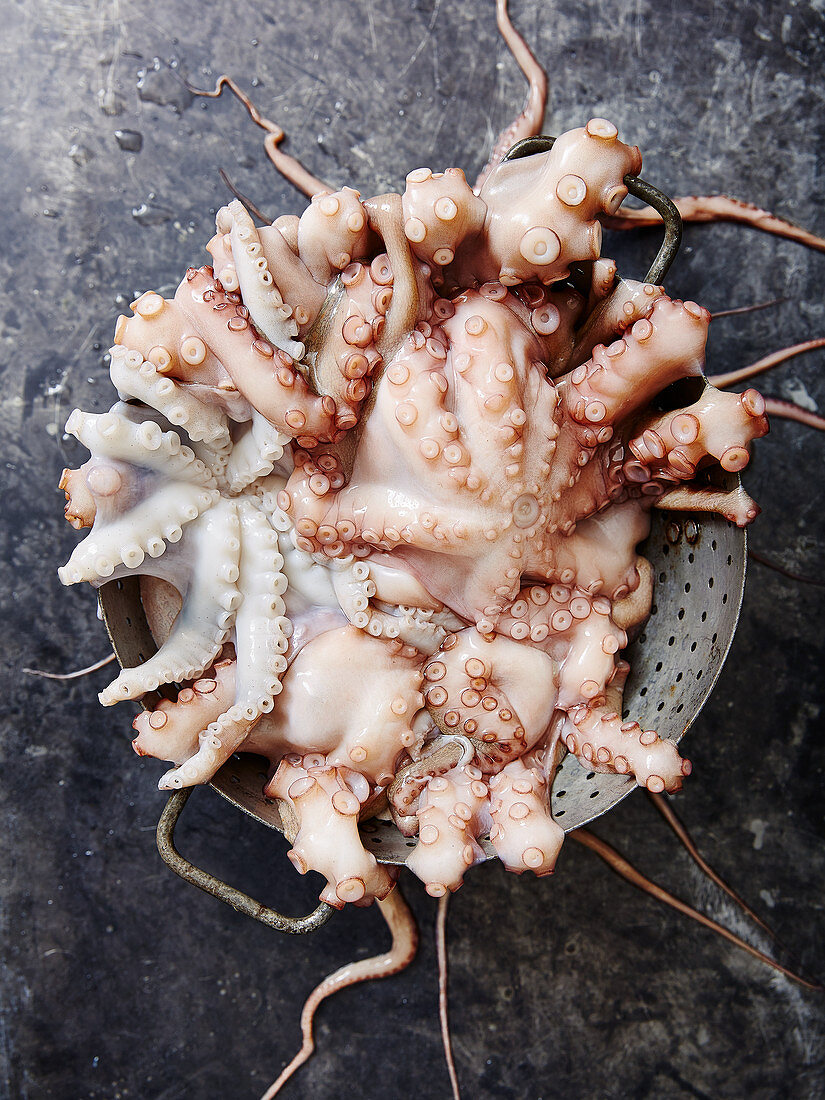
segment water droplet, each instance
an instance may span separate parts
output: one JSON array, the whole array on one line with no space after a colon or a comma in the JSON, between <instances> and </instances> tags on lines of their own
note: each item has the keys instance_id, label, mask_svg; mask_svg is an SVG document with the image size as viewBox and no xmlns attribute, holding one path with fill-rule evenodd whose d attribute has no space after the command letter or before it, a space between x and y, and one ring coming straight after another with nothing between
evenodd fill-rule
<instances>
[{"instance_id":1,"label":"water droplet","mask_svg":"<svg viewBox=\"0 0 825 1100\"><path fill-rule=\"evenodd\" d=\"M140 152L143 142L143 137L142 133L131 130L116 130L114 135L119 146L122 150L134 153Z\"/></svg>"},{"instance_id":2,"label":"water droplet","mask_svg":"<svg viewBox=\"0 0 825 1100\"><path fill-rule=\"evenodd\" d=\"M172 212L164 208L149 202L145 202L132 209L132 217L142 226L146 227L159 225L165 223L173 217Z\"/></svg>"},{"instance_id":3,"label":"water droplet","mask_svg":"<svg viewBox=\"0 0 825 1100\"><path fill-rule=\"evenodd\" d=\"M68 154L69 158L77 165L81 167L85 166L94 156L93 152L86 146L81 144L74 144L69 147Z\"/></svg>"},{"instance_id":4,"label":"water droplet","mask_svg":"<svg viewBox=\"0 0 825 1100\"><path fill-rule=\"evenodd\" d=\"M159 59L155 58L151 69L143 70L139 75L137 86L141 100L163 106L169 106L178 113L182 113L193 101L194 97L180 78L170 68L163 65Z\"/></svg>"},{"instance_id":5,"label":"water droplet","mask_svg":"<svg viewBox=\"0 0 825 1100\"><path fill-rule=\"evenodd\" d=\"M101 88L98 93L98 99L99 107L105 115L112 117L122 114L125 105L121 97L111 89Z\"/></svg>"}]
</instances>

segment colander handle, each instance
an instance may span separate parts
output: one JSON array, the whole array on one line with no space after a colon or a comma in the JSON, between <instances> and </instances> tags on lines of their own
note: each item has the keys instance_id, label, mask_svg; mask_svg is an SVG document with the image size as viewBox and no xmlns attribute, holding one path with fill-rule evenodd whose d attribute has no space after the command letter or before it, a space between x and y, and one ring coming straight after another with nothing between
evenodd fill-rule
<instances>
[{"instance_id":1,"label":"colander handle","mask_svg":"<svg viewBox=\"0 0 825 1100\"><path fill-rule=\"evenodd\" d=\"M193 864L179 853L174 844L174 830L180 816L192 792L192 788L186 788L172 793L159 819L156 836L159 853L166 864L184 880L224 902L239 912L256 920L278 931L290 934L302 934L314 931L326 923L334 909L323 901L314 911L303 917L292 917L286 916L254 899Z\"/></svg>"}]
</instances>

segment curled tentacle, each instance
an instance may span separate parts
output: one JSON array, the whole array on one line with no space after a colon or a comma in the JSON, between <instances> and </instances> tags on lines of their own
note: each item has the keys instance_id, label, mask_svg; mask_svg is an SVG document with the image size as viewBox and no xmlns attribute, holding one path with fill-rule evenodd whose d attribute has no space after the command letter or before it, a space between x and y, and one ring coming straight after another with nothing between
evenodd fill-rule
<instances>
[{"instance_id":1,"label":"curled tentacle","mask_svg":"<svg viewBox=\"0 0 825 1100\"><path fill-rule=\"evenodd\" d=\"M642 419L628 445L636 460L649 468L654 476L662 470L680 480L690 480L707 458L714 458L728 472L740 472L749 463L751 442L767 433L769 429L766 413L766 400L753 388L742 394L727 393L708 386L697 402L674 413L656 414Z\"/></svg>"},{"instance_id":2,"label":"curled tentacle","mask_svg":"<svg viewBox=\"0 0 825 1100\"><path fill-rule=\"evenodd\" d=\"M540 876L552 873L564 838L564 830L553 820L550 809L548 780L537 768L528 766L521 759L512 761L490 780L492 829L490 839L505 867L519 874L528 869Z\"/></svg>"},{"instance_id":3,"label":"curled tentacle","mask_svg":"<svg viewBox=\"0 0 825 1100\"><path fill-rule=\"evenodd\" d=\"M286 835L293 845L288 857L302 875L310 869L318 871L327 879L327 885L321 892L320 899L337 908L348 902L368 904L374 899L385 898L394 884L389 872L364 849L358 833L358 819L362 801L347 782L346 769L330 767L322 754L310 754L302 758L290 753L281 763L266 788L267 796L278 800Z\"/></svg>"},{"instance_id":4,"label":"curled tentacle","mask_svg":"<svg viewBox=\"0 0 825 1100\"><path fill-rule=\"evenodd\" d=\"M476 838L489 829L489 817L485 814L490 792L482 779L482 771L473 765L459 765L445 774L429 779L422 794L417 813L419 823L418 843L406 860L406 864L425 884L428 894L440 898L449 890L454 892L461 884L465 873L470 866L485 858Z\"/></svg>"},{"instance_id":5,"label":"curled tentacle","mask_svg":"<svg viewBox=\"0 0 825 1100\"><path fill-rule=\"evenodd\" d=\"M84 580L95 583L112 578L116 571L140 569L148 559L155 559L164 554L168 546L179 542L186 528L219 502L219 491L184 482L170 482L155 491L130 508L124 505L121 514L101 513L101 499L111 508L118 507L108 499L120 492L122 485L129 489L128 471L92 461L87 466L86 482L96 503L94 524L90 533L75 549L66 565L57 571L63 584L73 584Z\"/></svg>"},{"instance_id":6,"label":"curled tentacle","mask_svg":"<svg viewBox=\"0 0 825 1100\"><path fill-rule=\"evenodd\" d=\"M283 130L275 123L261 115L249 98L229 76L221 75L217 80L214 90L210 92L199 89L185 82L188 90L194 95L206 98L219 98L224 88L228 87L234 96L242 103L253 122L266 131L264 147L268 157L278 172L298 190L309 196L323 190L330 190L325 183L310 173L298 160L282 151L279 146L285 135Z\"/></svg>"},{"instance_id":7,"label":"curled tentacle","mask_svg":"<svg viewBox=\"0 0 825 1100\"><path fill-rule=\"evenodd\" d=\"M271 1100L300 1066L306 1062L314 1050L313 1023L315 1012L322 1001L336 992L357 983L390 976L399 972L412 962L418 946L418 933L414 918L401 893L397 887L384 898L378 900L378 905L393 938L390 951L382 955L347 964L323 980L310 995L304 1005L301 1016L303 1040L301 1049L262 1096L260 1100Z\"/></svg>"},{"instance_id":8,"label":"curled tentacle","mask_svg":"<svg viewBox=\"0 0 825 1100\"><path fill-rule=\"evenodd\" d=\"M172 426L183 428L191 440L202 445L216 464L222 465L231 446L231 441L227 419L220 407L201 400L190 390L166 376L154 363L144 359L141 353L117 344L110 350L110 375L114 385L122 397L134 399L161 413ZM199 356L202 350L199 345L192 353Z\"/></svg>"},{"instance_id":9,"label":"curled tentacle","mask_svg":"<svg viewBox=\"0 0 825 1100\"><path fill-rule=\"evenodd\" d=\"M194 542L191 551L202 561L210 561L210 569L195 572L181 612L170 635L155 655L137 667L124 669L116 680L100 693L101 704L108 706L156 690L159 685L190 680L210 665L228 639L235 612L242 598L238 590L240 540L238 514L234 503L222 500L192 525L187 540ZM187 544L184 552L190 552Z\"/></svg>"}]
</instances>

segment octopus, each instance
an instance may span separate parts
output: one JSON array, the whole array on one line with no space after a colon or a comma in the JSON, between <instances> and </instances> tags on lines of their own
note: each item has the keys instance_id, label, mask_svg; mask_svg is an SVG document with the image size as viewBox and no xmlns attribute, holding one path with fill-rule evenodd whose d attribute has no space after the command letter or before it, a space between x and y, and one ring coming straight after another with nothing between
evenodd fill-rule
<instances>
[{"instance_id":1,"label":"octopus","mask_svg":"<svg viewBox=\"0 0 825 1100\"><path fill-rule=\"evenodd\" d=\"M745 525L757 509L741 489L724 494L698 482L710 465L737 472L748 463L750 442L769 429L761 395L721 393L702 378L709 312L652 284L618 282L614 263L601 256L601 216L615 214L642 162L609 121L598 118L561 136L548 152L493 164L474 190L459 169L412 171L404 192L363 200L353 189L317 193L305 212L260 229L238 199L218 211L210 265L189 269L171 300L149 290L117 324L109 372L120 399L106 414L71 413L66 428L91 451L91 460L63 476L69 520L92 529L59 573L65 584L137 575L172 586L182 605L158 651L141 665L125 669L99 696L106 706L177 684L173 696L136 718L134 749L175 763L160 782L168 790L205 782L238 750L260 753L272 763L265 794L278 802L296 869L325 876L321 900L336 907L387 897L393 878L360 843L357 823L383 810L417 843L406 863L435 897L459 887L487 835L506 868L551 873L564 835L550 814L548 792L561 756L569 751L588 769L632 775L652 792L677 791L691 767L671 742L621 716L628 635L648 617L652 569L639 551L654 507L710 507ZM695 400L684 404L653 401L684 380L694 380Z\"/></svg>"},{"instance_id":2,"label":"octopus","mask_svg":"<svg viewBox=\"0 0 825 1100\"><path fill-rule=\"evenodd\" d=\"M105 707L162 692L135 720L134 750L172 763L159 785L169 791L208 782L236 751L258 753L270 762L265 795L277 803L295 869L322 875L321 900L334 907L378 903L396 913L395 873L363 848L358 825L381 814L415 842L406 863L434 898L458 890L487 838L506 869L551 874L565 834L551 814L549 793L560 761L570 753L589 771L627 774L653 794L678 791L692 769L675 744L623 714L624 650L650 614L653 570L641 551L653 509L711 510L744 527L759 511L742 486L721 490L717 474L744 470L753 440L768 432L766 402L758 392L724 393L705 377L705 351L710 315L700 304L672 299L662 285L621 279L602 249L602 225L621 224L628 177L638 177L643 159L606 118L594 118L557 138L550 149L510 158L511 146L541 130L545 87L527 50L531 92L524 111L502 135L475 186L456 167L410 171L403 192L365 198L349 186L335 191L293 169L270 132L271 159L313 195L305 211L261 226L238 198L218 211L207 264L189 268L171 299L147 290L117 322L109 370L118 399L105 414L73 411L66 426L92 457L62 477L67 520L87 533L58 574L66 585L137 576L158 652L120 674L99 696ZM499 4L499 23L514 49L520 42Z\"/></svg>"}]
</instances>

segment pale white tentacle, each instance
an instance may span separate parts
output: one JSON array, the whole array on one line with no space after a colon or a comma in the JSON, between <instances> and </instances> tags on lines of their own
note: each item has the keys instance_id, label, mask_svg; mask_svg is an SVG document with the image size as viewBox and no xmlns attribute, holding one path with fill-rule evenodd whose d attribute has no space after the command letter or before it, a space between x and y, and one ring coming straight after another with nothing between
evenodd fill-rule
<instances>
[{"instance_id":1,"label":"pale white tentacle","mask_svg":"<svg viewBox=\"0 0 825 1100\"><path fill-rule=\"evenodd\" d=\"M163 415L174 426L183 428L192 440L206 444L218 460L224 461L231 444L227 418L215 404L206 405L182 385L159 372L153 363L144 360L141 354L116 344L110 350L110 375L112 382L122 397L140 400Z\"/></svg>"},{"instance_id":2,"label":"pale white tentacle","mask_svg":"<svg viewBox=\"0 0 825 1100\"><path fill-rule=\"evenodd\" d=\"M95 524L90 533L75 549L66 565L58 570L59 579L67 585L85 581L97 582L109 579L121 564L130 570L138 570L146 557L157 558L163 554L168 544L180 542L185 526L196 520L219 500L219 491L177 481L162 487L115 521L107 524Z\"/></svg>"},{"instance_id":3,"label":"pale white tentacle","mask_svg":"<svg viewBox=\"0 0 825 1100\"><path fill-rule=\"evenodd\" d=\"M77 409L72 412L66 424L66 432L75 436L94 455L123 461L160 472L171 479L197 483L206 488L216 488L216 481L213 471L197 457L191 448L182 444L179 435L174 431L163 431L157 423L148 419L137 423L123 416L117 406L105 414L90 414Z\"/></svg>"},{"instance_id":4,"label":"pale white tentacle","mask_svg":"<svg viewBox=\"0 0 825 1100\"><path fill-rule=\"evenodd\" d=\"M123 670L118 678L99 695L101 703L107 706L157 689L159 685L188 680L196 676L210 665L229 636L235 613L241 599L238 589L240 541L237 507L232 501L221 500L189 530L191 544L186 547L198 563L181 611L169 637L154 656L139 666Z\"/></svg>"},{"instance_id":5,"label":"pale white tentacle","mask_svg":"<svg viewBox=\"0 0 825 1100\"><path fill-rule=\"evenodd\" d=\"M289 441L289 437L279 431L259 414L253 410L251 421L236 438L223 475L230 492L239 493L262 477L269 475L283 455L285 446Z\"/></svg>"},{"instance_id":6,"label":"pale white tentacle","mask_svg":"<svg viewBox=\"0 0 825 1100\"><path fill-rule=\"evenodd\" d=\"M283 598L288 586L287 578L283 571L284 560L278 549L278 537L263 514L249 498L239 501L241 535L240 586L242 601L235 620L236 646L238 661L236 705L255 708L258 714L271 709L273 697L281 691L280 679L287 667L285 655L292 629Z\"/></svg>"},{"instance_id":7,"label":"pale white tentacle","mask_svg":"<svg viewBox=\"0 0 825 1100\"><path fill-rule=\"evenodd\" d=\"M242 298L257 328L275 346L300 361L304 354L304 345L295 339L298 334L298 326L290 306L285 303L263 250L259 234L250 215L239 200L235 200L218 212L217 223L219 231L229 232L235 271ZM222 278L223 272L219 272L217 277Z\"/></svg>"}]
</instances>

